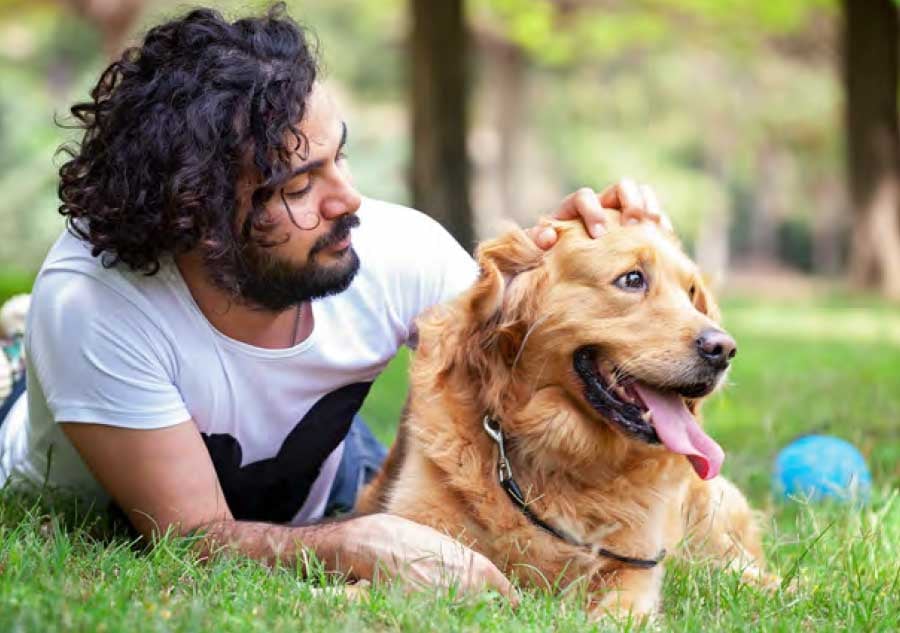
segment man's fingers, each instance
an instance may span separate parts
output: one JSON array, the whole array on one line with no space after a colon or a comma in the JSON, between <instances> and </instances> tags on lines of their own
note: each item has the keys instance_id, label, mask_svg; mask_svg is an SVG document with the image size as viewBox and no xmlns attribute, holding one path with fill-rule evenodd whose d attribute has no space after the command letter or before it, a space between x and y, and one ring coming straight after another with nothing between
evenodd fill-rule
<instances>
[{"instance_id":1,"label":"man's fingers","mask_svg":"<svg viewBox=\"0 0 900 633\"><path fill-rule=\"evenodd\" d=\"M509 600L513 607L519 606L519 598L518 593L514 587L496 566L487 559L483 559L481 575L488 587L493 589Z\"/></svg>"},{"instance_id":2,"label":"man's fingers","mask_svg":"<svg viewBox=\"0 0 900 633\"><path fill-rule=\"evenodd\" d=\"M556 243L558 236L555 229L549 227L544 227L539 231L537 239L535 241L539 247L545 250L551 248Z\"/></svg>"},{"instance_id":3,"label":"man's fingers","mask_svg":"<svg viewBox=\"0 0 900 633\"><path fill-rule=\"evenodd\" d=\"M518 594L515 588L496 566L486 557L455 542L450 550L441 549L442 554L426 554L418 558L409 560L399 565L392 575L401 580L411 589L419 590L437 587L448 588L455 585L463 594L474 596L486 590L495 590L510 601L513 606L517 606L519 602Z\"/></svg>"},{"instance_id":4,"label":"man's fingers","mask_svg":"<svg viewBox=\"0 0 900 633\"><path fill-rule=\"evenodd\" d=\"M631 203L624 207L622 218L623 223L641 222L645 220L650 220L659 224L660 221L660 205L654 191L648 185L635 185L636 190L639 197L638 203Z\"/></svg>"},{"instance_id":5,"label":"man's fingers","mask_svg":"<svg viewBox=\"0 0 900 633\"><path fill-rule=\"evenodd\" d=\"M637 185L632 179L624 178L618 182L604 189L599 196L600 202L604 207L617 209L622 211L622 223L641 222L645 220L650 220L657 223L663 228L669 231L673 231L671 220L663 210L654 190L649 185Z\"/></svg>"},{"instance_id":6,"label":"man's fingers","mask_svg":"<svg viewBox=\"0 0 900 633\"><path fill-rule=\"evenodd\" d=\"M602 206L596 193L590 187L584 187L566 197L554 216L557 219L562 220L581 219L593 237L598 237L605 231L606 217Z\"/></svg>"},{"instance_id":7,"label":"man's fingers","mask_svg":"<svg viewBox=\"0 0 900 633\"><path fill-rule=\"evenodd\" d=\"M600 203L604 208L608 208L621 210L623 207L623 203L620 199L619 192L621 182L606 187L600 194L599 199Z\"/></svg>"},{"instance_id":8,"label":"man's fingers","mask_svg":"<svg viewBox=\"0 0 900 633\"><path fill-rule=\"evenodd\" d=\"M644 202L639 188L635 182L628 178L623 178L618 182L604 189L600 196L600 203L605 207L617 209L624 211L635 208L640 209L644 209Z\"/></svg>"},{"instance_id":9,"label":"man's fingers","mask_svg":"<svg viewBox=\"0 0 900 633\"><path fill-rule=\"evenodd\" d=\"M546 250L550 248L556 243L558 236L555 229L550 225L546 219L542 219L537 226L527 229L526 233L539 248Z\"/></svg>"},{"instance_id":10,"label":"man's fingers","mask_svg":"<svg viewBox=\"0 0 900 633\"><path fill-rule=\"evenodd\" d=\"M561 220L570 220L579 217L578 206L578 202L579 196L583 196L584 191L590 192L590 188L582 188L565 197L557 210L554 214L554 218Z\"/></svg>"},{"instance_id":11,"label":"man's fingers","mask_svg":"<svg viewBox=\"0 0 900 633\"><path fill-rule=\"evenodd\" d=\"M518 597L513 586L497 567L485 556L473 550L467 548L462 551L464 572L461 579L464 591L468 593L478 593L486 589L493 589L516 604L518 603Z\"/></svg>"},{"instance_id":12,"label":"man's fingers","mask_svg":"<svg viewBox=\"0 0 900 633\"><path fill-rule=\"evenodd\" d=\"M645 207L645 211L648 217L655 222L659 222L663 212L657 196L655 192L650 186L641 184L643 185L639 185L639 190L644 201Z\"/></svg>"},{"instance_id":13,"label":"man's fingers","mask_svg":"<svg viewBox=\"0 0 900 633\"><path fill-rule=\"evenodd\" d=\"M638 222L642 220L645 216L646 205L640 189L636 183L629 179L623 179L619 184L618 190L621 207L623 213L622 218L623 223Z\"/></svg>"},{"instance_id":14,"label":"man's fingers","mask_svg":"<svg viewBox=\"0 0 900 633\"><path fill-rule=\"evenodd\" d=\"M670 219L663 209L653 188L648 185L641 185L640 190L647 206L646 211L647 217L657 223L666 230L673 231L673 226Z\"/></svg>"}]
</instances>

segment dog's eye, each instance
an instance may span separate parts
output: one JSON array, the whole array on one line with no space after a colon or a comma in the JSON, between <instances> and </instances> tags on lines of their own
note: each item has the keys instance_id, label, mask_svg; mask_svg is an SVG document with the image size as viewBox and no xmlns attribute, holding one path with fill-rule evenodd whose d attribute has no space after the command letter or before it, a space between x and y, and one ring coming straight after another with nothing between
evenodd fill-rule
<instances>
[{"instance_id":1,"label":"dog's eye","mask_svg":"<svg viewBox=\"0 0 900 633\"><path fill-rule=\"evenodd\" d=\"M692 284L688 292L689 296L692 302L693 301L695 297L696 293L696 286Z\"/></svg>"},{"instance_id":2,"label":"dog's eye","mask_svg":"<svg viewBox=\"0 0 900 633\"><path fill-rule=\"evenodd\" d=\"M646 279L641 271L635 270L626 273L622 275L614 282L617 287L623 290L631 292L644 291L647 287Z\"/></svg>"}]
</instances>

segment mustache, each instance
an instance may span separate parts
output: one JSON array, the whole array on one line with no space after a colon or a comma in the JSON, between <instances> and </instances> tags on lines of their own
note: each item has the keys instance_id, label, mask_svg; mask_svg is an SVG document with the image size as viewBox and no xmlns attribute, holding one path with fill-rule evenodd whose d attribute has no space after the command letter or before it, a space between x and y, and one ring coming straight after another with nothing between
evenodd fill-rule
<instances>
[{"instance_id":1,"label":"mustache","mask_svg":"<svg viewBox=\"0 0 900 633\"><path fill-rule=\"evenodd\" d=\"M321 251L337 244L346 239L350 234L351 229L358 227L360 223L358 216L354 214L350 214L339 217L334 226L329 233L319 238L310 250L310 257Z\"/></svg>"}]
</instances>

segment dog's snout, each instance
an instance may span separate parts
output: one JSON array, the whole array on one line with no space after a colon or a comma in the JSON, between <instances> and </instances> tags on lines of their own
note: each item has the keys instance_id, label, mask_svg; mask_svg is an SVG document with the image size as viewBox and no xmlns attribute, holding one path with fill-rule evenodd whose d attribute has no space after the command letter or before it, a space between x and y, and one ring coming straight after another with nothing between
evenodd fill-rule
<instances>
[{"instance_id":1,"label":"dog's snout","mask_svg":"<svg viewBox=\"0 0 900 633\"><path fill-rule=\"evenodd\" d=\"M731 359L736 355L737 349L734 339L726 333L720 330L714 329L707 329L700 333L696 340L697 348L699 355L710 364L717 369L725 369L728 365Z\"/></svg>"}]
</instances>

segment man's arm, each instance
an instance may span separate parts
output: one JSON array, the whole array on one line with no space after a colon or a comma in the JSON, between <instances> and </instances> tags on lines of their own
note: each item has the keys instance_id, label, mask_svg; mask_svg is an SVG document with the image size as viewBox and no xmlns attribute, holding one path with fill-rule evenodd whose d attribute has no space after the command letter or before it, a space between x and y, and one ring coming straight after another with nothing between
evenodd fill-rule
<instances>
[{"instance_id":1,"label":"man's arm","mask_svg":"<svg viewBox=\"0 0 900 633\"><path fill-rule=\"evenodd\" d=\"M62 423L62 429L94 475L122 509L138 531L147 538L156 538L170 529L181 535L199 534L198 546L207 555L225 548L262 561L302 561L305 550L313 550L328 570L359 579L373 579L379 571L423 585L458 583L463 590L479 590L487 585L512 598L515 593L508 581L488 559L432 529L395 516L376 514L343 521L296 527L235 520L228 507L209 454L192 420L161 429L139 430L87 423Z\"/></svg>"}]
</instances>

